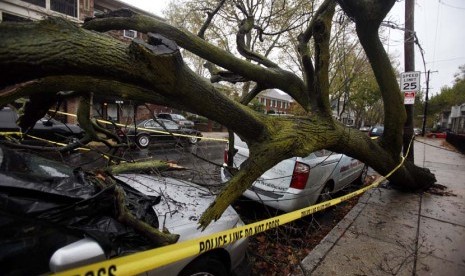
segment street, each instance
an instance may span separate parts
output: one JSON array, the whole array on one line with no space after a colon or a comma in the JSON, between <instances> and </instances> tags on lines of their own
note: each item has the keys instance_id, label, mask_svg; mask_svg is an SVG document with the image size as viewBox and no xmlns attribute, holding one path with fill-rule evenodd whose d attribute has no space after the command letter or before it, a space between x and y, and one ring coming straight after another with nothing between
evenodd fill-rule
<instances>
[{"instance_id":1,"label":"street","mask_svg":"<svg viewBox=\"0 0 465 276\"><path fill-rule=\"evenodd\" d=\"M226 143L211 141L202 141L195 145L176 145L172 144L164 145L154 145L146 149L132 149L121 152L121 156L127 160L145 160L152 159L156 160L169 161L185 168L185 170L170 172L164 172L163 175L184 179L204 186L211 186L214 188L221 184L219 178L219 167L223 162L223 154ZM107 159L103 158L97 151L91 151L89 152L83 152L75 153L65 156L58 156L66 163L74 167L81 167L84 169L91 169L102 168L107 165Z\"/></svg>"}]
</instances>

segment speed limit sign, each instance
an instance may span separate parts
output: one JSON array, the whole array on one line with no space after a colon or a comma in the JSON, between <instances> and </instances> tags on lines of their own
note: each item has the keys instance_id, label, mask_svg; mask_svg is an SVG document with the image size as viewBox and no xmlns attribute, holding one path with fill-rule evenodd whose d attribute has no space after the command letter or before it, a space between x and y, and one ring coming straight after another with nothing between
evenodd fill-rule
<instances>
[{"instance_id":1,"label":"speed limit sign","mask_svg":"<svg viewBox=\"0 0 465 276\"><path fill-rule=\"evenodd\" d=\"M417 71L413 71L411 72L407 72L401 73L400 78L400 88L401 92L404 92L404 104L414 104L414 97L415 93L420 91L420 76L421 72Z\"/></svg>"},{"instance_id":2,"label":"speed limit sign","mask_svg":"<svg viewBox=\"0 0 465 276\"><path fill-rule=\"evenodd\" d=\"M400 78L401 82L400 83L401 88L401 92L418 92L420 87L420 76L421 72L417 71L413 71L411 72L405 72L401 73Z\"/></svg>"}]
</instances>

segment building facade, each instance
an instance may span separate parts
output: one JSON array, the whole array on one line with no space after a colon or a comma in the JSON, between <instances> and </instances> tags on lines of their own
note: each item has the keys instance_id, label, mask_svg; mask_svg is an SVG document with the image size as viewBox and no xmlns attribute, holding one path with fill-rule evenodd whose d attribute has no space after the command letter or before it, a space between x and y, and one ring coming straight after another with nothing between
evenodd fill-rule
<instances>
[{"instance_id":1,"label":"building facade","mask_svg":"<svg viewBox=\"0 0 465 276\"><path fill-rule=\"evenodd\" d=\"M164 19L118 0L0 0L0 22L19 22L40 20L46 17L51 16L61 17L76 23L83 23L86 18L111 11L124 8L130 9L140 14L150 16L160 20ZM137 117L146 118L150 116L150 111L134 102L118 98L100 98L94 95L93 108L93 117L111 120L121 122L133 122L135 113ZM145 35L133 30L109 31L109 35L124 42L130 43L135 38L145 38ZM76 114L78 105L77 99L69 99L60 107L61 111ZM75 117L67 117L66 120L71 123L75 122Z\"/></svg>"},{"instance_id":2,"label":"building facade","mask_svg":"<svg viewBox=\"0 0 465 276\"><path fill-rule=\"evenodd\" d=\"M447 127L453 132L457 134L465 134L465 103L463 103L463 104L455 106L452 107L450 113L450 117L449 119L450 123Z\"/></svg>"},{"instance_id":3,"label":"building facade","mask_svg":"<svg viewBox=\"0 0 465 276\"><path fill-rule=\"evenodd\" d=\"M296 103L288 94L281 93L277 90L273 89L269 89L262 92L257 96L259 102L264 105L265 111L266 113L285 114L289 114L293 105Z\"/></svg>"}]
</instances>

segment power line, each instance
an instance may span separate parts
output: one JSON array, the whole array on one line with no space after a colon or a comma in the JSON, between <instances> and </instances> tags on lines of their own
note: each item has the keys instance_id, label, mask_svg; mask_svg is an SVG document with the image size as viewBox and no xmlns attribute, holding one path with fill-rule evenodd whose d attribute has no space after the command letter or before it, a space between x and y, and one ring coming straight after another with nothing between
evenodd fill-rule
<instances>
[{"instance_id":1,"label":"power line","mask_svg":"<svg viewBox=\"0 0 465 276\"><path fill-rule=\"evenodd\" d=\"M445 0L440 1L442 0L439 0L439 4L441 4L448 7L456 9L465 10L465 7L460 7L448 4L443 1Z\"/></svg>"},{"instance_id":2,"label":"power line","mask_svg":"<svg viewBox=\"0 0 465 276\"><path fill-rule=\"evenodd\" d=\"M425 63L427 63L427 64L431 63L440 62L453 61L461 59L465 59L465 55L464 57L456 57L448 59L437 60L433 60Z\"/></svg>"}]
</instances>

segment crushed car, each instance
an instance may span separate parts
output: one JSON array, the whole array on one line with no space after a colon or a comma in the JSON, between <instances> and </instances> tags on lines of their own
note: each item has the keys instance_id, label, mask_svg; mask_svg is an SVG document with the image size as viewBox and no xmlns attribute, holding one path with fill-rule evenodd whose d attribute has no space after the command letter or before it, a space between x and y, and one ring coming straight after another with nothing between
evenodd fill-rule
<instances>
[{"instance_id":1,"label":"crushed car","mask_svg":"<svg viewBox=\"0 0 465 276\"><path fill-rule=\"evenodd\" d=\"M322 202L331 199L334 194L354 182L363 182L367 172L367 166L358 160L345 155L336 153L324 149L312 153L305 157L294 157L282 161L267 171L256 180L250 188L242 194L247 198L282 211L289 212L310 206L318 202ZM240 169L241 164L249 157L249 150L247 144L235 134L234 137L234 147L237 151L234 156L233 167ZM221 177L223 182L227 181L232 177L231 170L226 167L228 155L225 151L225 164L221 170Z\"/></svg>"},{"instance_id":2,"label":"crushed car","mask_svg":"<svg viewBox=\"0 0 465 276\"><path fill-rule=\"evenodd\" d=\"M137 220L161 232L167 231L181 241L241 226L243 222L232 207L228 207L222 216L203 231L198 230L198 222L202 213L213 201L215 197L209 190L193 183L154 175L132 174L121 174L114 177L110 185L101 185L98 175L67 166L62 163L43 158L37 155L0 146L0 248L0 266L3 275L35 275L58 272L88 264L161 246L149 236L132 224L121 220L121 211L115 197L115 190L121 190L124 194L124 205ZM226 275L244 263L247 239L241 239L229 245L149 271L149 275L194 275L198 273L208 273L208 275Z\"/></svg>"},{"instance_id":3,"label":"crushed car","mask_svg":"<svg viewBox=\"0 0 465 276\"><path fill-rule=\"evenodd\" d=\"M21 129L17 124L17 121L19 116L15 109L8 107L4 107L0 109L0 132L7 132L11 133L16 132L28 135L22 138L26 144L45 144L44 140L68 144L82 138L84 136L84 132L77 124L63 123L47 115L36 122L34 126L30 129L26 130ZM4 139L3 135L1 138Z\"/></svg>"}]
</instances>

